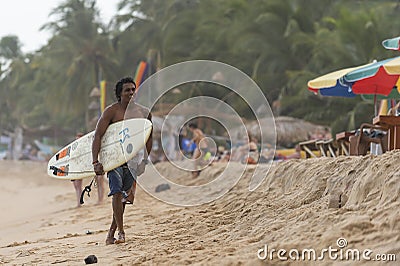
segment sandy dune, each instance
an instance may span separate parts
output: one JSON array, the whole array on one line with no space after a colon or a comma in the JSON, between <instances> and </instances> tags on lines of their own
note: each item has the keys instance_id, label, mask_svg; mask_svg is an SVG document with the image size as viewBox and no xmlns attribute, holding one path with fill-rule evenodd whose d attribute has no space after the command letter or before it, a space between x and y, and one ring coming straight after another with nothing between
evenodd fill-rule
<instances>
[{"instance_id":1,"label":"sandy dune","mask_svg":"<svg viewBox=\"0 0 400 266\"><path fill-rule=\"evenodd\" d=\"M372 250L368 257L375 260L377 254L385 254L387 259L400 258L400 150L379 156L326 158L288 161L274 164L260 187L251 193L247 187L255 167L248 167L239 181L227 194L213 202L193 207L179 207L157 200L139 188L135 204L127 207L125 218L127 242L123 244L106 246L104 241L111 218L110 198L101 205L95 205L97 197L95 188L82 208L75 208L75 196L71 182L52 179L45 174L46 163L0 161L1 184L0 203L1 218L0 223L0 264L15 265L82 265L85 257L94 254L98 259L98 265L133 265L137 264L158 265L183 265L187 264L216 265L252 265L299 264L289 257L289 251L298 250L313 249L319 257L323 249L334 248L344 254L347 249ZM216 178L226 168L226 164L216 164L204 170L199 179L193 180L188 173L179 170L168 163L156 164L158 171L171 178L175 183L193 186L206 183ZM330 265L364 265L367 261L349 261L344 257L333 260L325 253L323 259L311 263ZM182 196L173 187L160 193L171 199ZM231 176L243 170L243 165L233 164L226 175ZM281 261L276 253L280 249L285 249L288 261ZM347 245L340 250L337 241L340 237L347 241ZM149 168L141 178L146 178L155 173ZM264 255L266 244L269 253L266 259L261 259ZM380 263L371 261L367 265L374 265ZM153 189L157 184L153 183L149 189ZM272 248L276 250L270 258ZM387 265L396 265L395 261Z\"/></svg>"}]
</instances>

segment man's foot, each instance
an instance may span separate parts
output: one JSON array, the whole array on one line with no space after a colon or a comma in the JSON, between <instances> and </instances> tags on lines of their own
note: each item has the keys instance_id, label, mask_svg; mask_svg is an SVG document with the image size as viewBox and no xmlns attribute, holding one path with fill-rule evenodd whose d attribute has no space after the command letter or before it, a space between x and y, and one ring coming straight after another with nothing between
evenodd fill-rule
<instances>
[{"instance_id":1,"label":"man's foot","mask_svg":"<svg viewBox=\"0 0 400 266\"><path fill-rule=\"evenodd\" d=\"M110 229L108 232L106 240L106 245L114 244L116 240L116 238L114 236L115 233L115 229Z\"/></svg>"},{"instance_id":2,"label":"man's foot","mask_svg":"<svg viewBox=\"0 0 400 266\"><path fill-rule=\"evenodd\" d=\"M115 244L116 238L112 237L113 238L107 238L106 241L106 245Z\"/></svg>"},{"instance_id":3,"label":"man's foot","mask_svg":"<svg viewBox=\"0 0 400 266\"><path fill-rule=\"evenodd\" d=\"M125 233L122 231L121 230L118 234L118 239L117 239L113 242L116 244L124 243L125 241Z\"/></svg>"}]
</instances>

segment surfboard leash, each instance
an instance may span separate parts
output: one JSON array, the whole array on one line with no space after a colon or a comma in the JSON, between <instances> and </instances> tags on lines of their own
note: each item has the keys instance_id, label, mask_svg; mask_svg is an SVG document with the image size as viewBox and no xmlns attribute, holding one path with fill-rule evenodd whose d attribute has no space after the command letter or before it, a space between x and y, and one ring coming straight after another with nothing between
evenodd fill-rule
<instances>
[{"instance_id":1,"label":"surfboard leash","mask_svg":"<svg viewBox=\"0 0 400 266\"><path fill-rule=\"evenodd\" d=\"M85 186L85 187L81 194L80 200L80 204L84 204L84 195L86 191L89 198L90 197L91 187L95 179L95 177L93 177L93 178L89 185Z\"/></svg>"}]
</instances>

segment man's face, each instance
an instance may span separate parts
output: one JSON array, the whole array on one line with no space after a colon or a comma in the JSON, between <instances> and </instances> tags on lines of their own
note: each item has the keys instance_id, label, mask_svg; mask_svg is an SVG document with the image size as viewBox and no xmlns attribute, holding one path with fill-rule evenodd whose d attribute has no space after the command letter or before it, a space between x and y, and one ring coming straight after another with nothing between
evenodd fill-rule
<instances>
[{"instance_id":1,"label":"man's face","mask_svg":"<svg viewBox=\"0 0 400 266\"><path fill-rule=\"evenodd\" d=\"M129 102L135 95L136 88L134 84L132 83L126 83L122 85L121 98L121 102Z\"/></svg>"}]
</instances>

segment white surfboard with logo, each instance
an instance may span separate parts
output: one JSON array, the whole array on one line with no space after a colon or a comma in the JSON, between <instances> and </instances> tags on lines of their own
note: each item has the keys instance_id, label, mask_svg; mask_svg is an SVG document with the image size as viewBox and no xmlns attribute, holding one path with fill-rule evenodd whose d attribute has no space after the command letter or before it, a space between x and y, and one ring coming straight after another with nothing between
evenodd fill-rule
<instances>
[{"instance_id":1,"label":"white surfboard with logo","mask_svg":"<svg viewBox=\"0 0 400 266\"><path fill-rule=\"evenodd\" d=\"M99 160L103 165L104 171L109 171L123 164L131 159L142 149L144 149L145 144L150 136L152 128L152 124L148 119L138 118L121 121L110 125L103 136L101 142L101 147L99 155ZM67 145L58 152L49 160L48 165L47 172L49 176L60 179L72 180L93 177L95 174L92 163L92 144L94 136L94 131L93 131Z\"/></svg>"}]
</instances>

